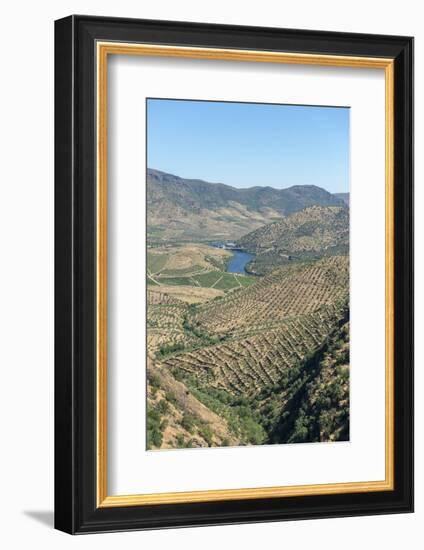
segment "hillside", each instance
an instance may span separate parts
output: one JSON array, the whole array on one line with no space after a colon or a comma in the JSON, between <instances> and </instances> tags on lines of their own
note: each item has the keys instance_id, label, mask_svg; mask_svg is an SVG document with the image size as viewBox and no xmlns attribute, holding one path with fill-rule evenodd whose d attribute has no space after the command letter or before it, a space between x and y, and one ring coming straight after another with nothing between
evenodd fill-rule
<instances>
[{"instance_id":1,"label":"hillside","mask_svg":"<svg viewBox=\"0 0 424 550\"><path fill-rule=\"evenodd\" d=\"M261 418L261 422L267 433L267 443L292 443L330 441L345 441L349 439L349 322L336 326L321 346L283 376L278 385L271 390L267 388L251 400L251 406L257 410Z\"/></svg>"},{"instance_id":2,"label":"hillside","mask_svg":"<svg viewBox=\"0 0 424 550\"><path fill-rule=\"evenodd\" d=\"M262 274L266 273L290 260L316 259L325 256L347 254L349 247L349 210L345 207L330 207L313 206L261 227L245 235L238 240L238 245L257 256L248 269L253 273Z\"/></svg>"},{"instance_id":3,"label":"hillside","mask_svg":"<svg viewBox=\"0 0 424 550\"><path fill-rule=\"evenodd\" d=\"M285 189L277 189L259 186L245 189L239 189L220 183L211 183L200 180L183 178L148 168L146 181L147 187L147 198L148 238L149 242L204 240L208 241L213 240L237 239L243 235L263 225L313 205L328 206L346 206L342 200L321 188L313 185L295 186Z\"/></svg>"},{"instance_id":4,"label":"hillside","mask_svg":"<svg viewBox=\"0 0 424 550\"><path fill-rule=\"evenodd\" d=\"M334 195L338 198L342 200L349 206L350 202L350 193L348 192L342 192L340 193L334 193Z\"/></svg>"},{"instance_id":5,"label":"hillside","mask_svg":"<svg viewBox=\"0 0 424 550\"><path fill-rule=\"evenodd\" d=\"M239 441L230 430L226 421L203 404L188 390L187 386L173 377L170 373L163 369L150 358L148 362L147 395L148 408L147 449L168 448L187 448L215 446L236 445Z\"/></svg>"},{"instance_id":6,"label":"hillside","mask_svg":"<svg viewBox=\"0 0 424 550\"><path fill-rule=\"evenodd\" d=\"M148 372L154 372L156 381L149 383L150 448L187 447L337 440L348 439L348 383L349 375L348 342L349 299L348 294L349 269L347 256L324 258L318 261L288 264L261 278L248 287L225 293L206 301L187 303L170 296L160 286L149 289L149 348L155 355Z\"/></svg>"}]
</instances>

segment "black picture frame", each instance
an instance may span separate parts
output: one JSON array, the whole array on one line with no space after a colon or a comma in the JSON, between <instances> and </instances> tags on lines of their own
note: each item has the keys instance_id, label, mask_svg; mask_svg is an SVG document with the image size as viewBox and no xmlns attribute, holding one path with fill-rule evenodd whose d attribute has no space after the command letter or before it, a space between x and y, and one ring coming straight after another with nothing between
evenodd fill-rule
<instances>
[{"instance_id":1,"label":"black picture frame","mask_svg":"<svg viewBox=\"0 0 424 550\"><path fill-rule=\"evenodd\" d=\"M408 37L235 26L83 16L74 15L55 22L55 528L72 534L188 526L210 525L409 512L413 512L413 39ZM97 40L309 53L342 56L385 57L394 59L394 236L395 319L394 350L394 490L388 491L192 503L98 508L96 502L96 162L95 45Z\"/></svg>"}]
</instances>

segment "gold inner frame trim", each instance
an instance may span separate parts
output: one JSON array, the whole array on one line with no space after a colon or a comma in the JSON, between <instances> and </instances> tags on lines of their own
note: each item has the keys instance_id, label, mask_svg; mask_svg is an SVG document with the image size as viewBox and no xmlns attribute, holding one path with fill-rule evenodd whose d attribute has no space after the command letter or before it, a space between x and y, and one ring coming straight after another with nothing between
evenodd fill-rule
<instances>
[{"instance_id":1,"label":"gold inner frame trim","mask_svg":"<svg viewBox=\"0 0 424 550\"><path fill-rule=\"evenodd\" d=\"M360 57L210 48L188 47L98 41L96 45L97 63L97 213L97 339L96 343L97 377L97 507L137 506L153 504L167 504L298 496L386 491L394 489L394 136L394 60L389 58ZM386 138L385 177L385 224L385 281L386 287L385 336L385 480L373 481L215 490L109 496L107 490L107 63L109 55L130 55L257 62L357 68L385 69L385 134Z\"/></svg>"}]
</instances>

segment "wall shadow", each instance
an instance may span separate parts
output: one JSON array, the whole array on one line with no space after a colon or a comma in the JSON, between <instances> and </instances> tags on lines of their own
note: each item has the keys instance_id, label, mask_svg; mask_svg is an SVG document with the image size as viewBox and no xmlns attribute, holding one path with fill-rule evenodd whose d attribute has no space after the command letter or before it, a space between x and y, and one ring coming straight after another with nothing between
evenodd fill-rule
<instances>
[{"instance_id":1,"label":"wall shadow","mask_svg":"<svg viewBox=\"0 0 424 550\"><path fill-rule=\"evenodd\" d=\"M29 517L50 528L54 528L54 512L52 511L29 510L26 510L22 513L28 517Z\"/></svg>"}]
</instances>

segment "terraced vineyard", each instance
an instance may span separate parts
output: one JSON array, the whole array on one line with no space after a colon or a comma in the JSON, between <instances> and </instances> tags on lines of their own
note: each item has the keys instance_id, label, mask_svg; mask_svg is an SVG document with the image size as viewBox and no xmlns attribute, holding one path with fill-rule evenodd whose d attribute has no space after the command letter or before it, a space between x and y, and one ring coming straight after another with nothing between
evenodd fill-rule
<instances>
[{"instance_id":1,"label":"terraced vineyard","mask_svg":"<svg viewBox=\"0 0 424 550\"><path fill-rule=\"evenodd\" d=\"M166 350L167 351L179 349L195 345L199 339L192 333L185 330L184 325L185 320L188 310L188 305L184 302L173 296L165 293L147 290L147 326L148 324L147 339L148 349L150 353L162 353Z\"/></svg>"},{"instance_id":2,"label":"terraced vineyard","mask_svg":"<svg viewBox=\"0 0 424 550\"><path fill-rule=\"evenodd\" d=\"M196 337L187 335L182 326L184 316L185 306L162 306L150 306L148 310L148 348L150 352L159 352L165 349L176 349L191 345L194 341Z\"/></svg>"},{"instance_id":3,"label":"terraced vineyard","mask_svg":"<svg viewBox=\"0 0 424 550\"><path fill-rule=\"evenodd\" d=\"M243 291L200 306L191 314L188 320L192 327L210 334L235 335L247 331L252 332L269 328L288 317L309 314L324 305L330 305L345 299L348 294L348 283L349 277L347 256L326 258L317 262L305 264L293 264L280 268Z\"/></svg>"},{"instance_id":4,"label":"terraced vineyard","mask_svg":"<svg viewBox=\"0 0 424 550\"><path fill-rule=\"evenodd\" d=\"M147 292L147 306L164 305L176 305L183 304L184 302L175 297L168 294L160 291L152 291L150 288Z\"/></svg>"},{"instance_id":5,"label":"terraced vineyard","mask_svg":"<svg viewBox=\"0 0 424 550\"><path fill-rule=\"evenodd\" d=\"M247 336L238 336L220 344L204 347L200 349L175 355L165 360L163 364L174 372L182 372L195 378L197 386L202 389L210 388L223 389L235 395L253 395L258 393L262 388L275 385L284 374L286 370L290 369L316 350L339 323L346 319L348 308L344 305L324 306L312 314L289 318L281 322L280 327L260 331Z\"/></svg>"}]
</instances>

